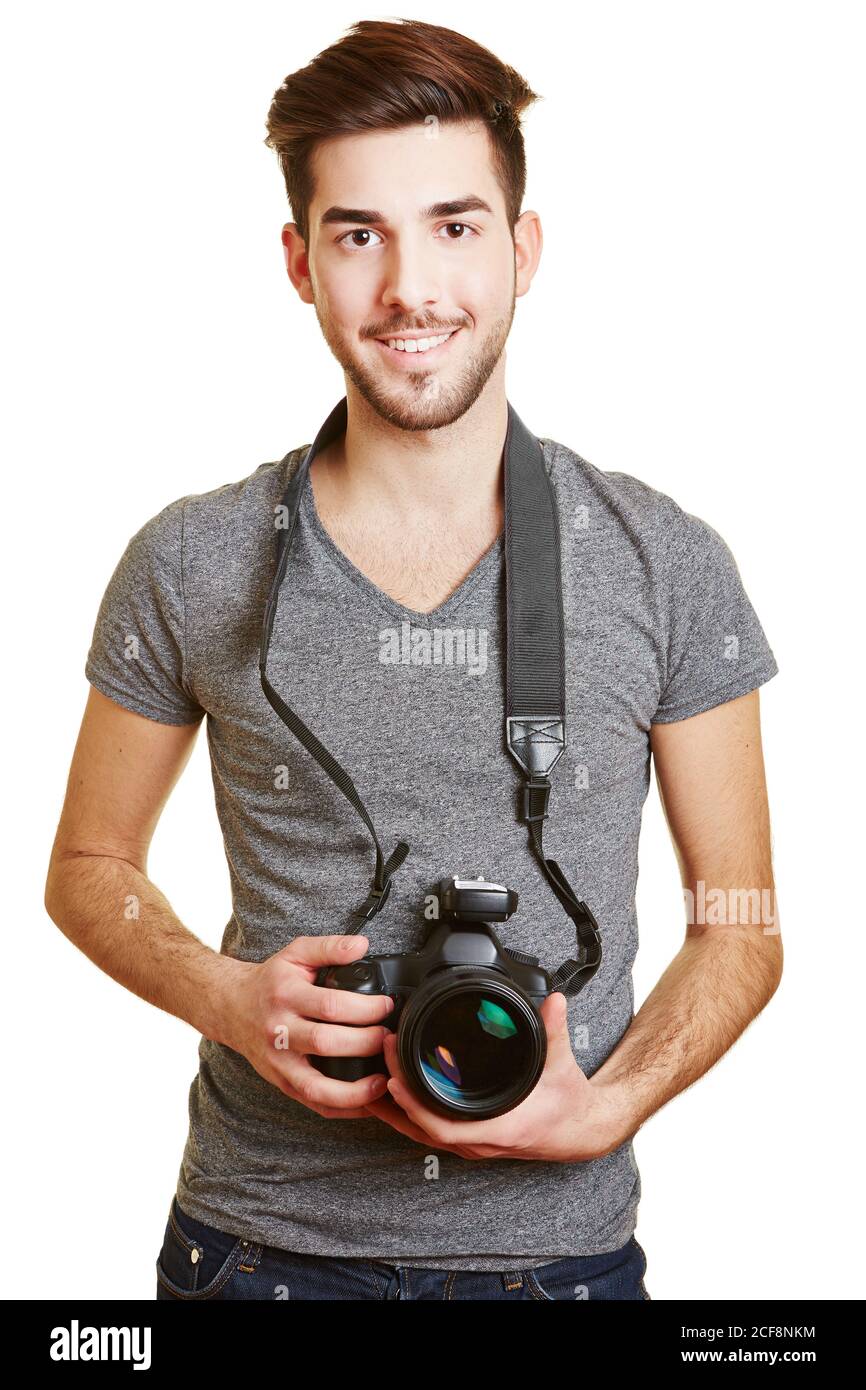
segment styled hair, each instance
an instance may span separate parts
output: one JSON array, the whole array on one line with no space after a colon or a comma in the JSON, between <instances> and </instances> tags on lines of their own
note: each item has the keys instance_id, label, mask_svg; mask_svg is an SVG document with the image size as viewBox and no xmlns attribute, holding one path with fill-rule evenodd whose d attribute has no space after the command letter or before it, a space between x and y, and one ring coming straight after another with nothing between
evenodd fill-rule
<instances>
[{"instance_id":1,"label":"styled hair","mask_svg":"<svg viewBox=\"0 0 866 1390\"><path fill-rule=\"evenodd\" d=\"M436 118L440 124L484 121L490 138L492 167L503 192L512 236L525 193L526 167L520 116L538 97L518 73L476 42L450 29L412 19L392 21L360 20L340 39L299 70L287 77L275 93L267 116L265 144L277 152L294 221L308 246L309 210L314 192L311 157L318 143L337 136L404 127Z\"/></svg>"}]
</instances>

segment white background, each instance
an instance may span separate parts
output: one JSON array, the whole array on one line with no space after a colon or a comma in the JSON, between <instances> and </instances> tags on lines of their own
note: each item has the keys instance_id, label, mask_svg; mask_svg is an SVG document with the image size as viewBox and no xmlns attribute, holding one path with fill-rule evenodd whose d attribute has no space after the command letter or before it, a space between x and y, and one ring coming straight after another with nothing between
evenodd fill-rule
<instances>
[{"instance_id":1,"label":"white background","mask_svg":"<svg viewBox=\"0 0 866 1390\"><path fill-rule=\"evenodd\" d=\"M712 1071L646 1123L635 1141L644 1190L636 1233L647 1254L652 1299L863 1298L863 926L860 902L863 683L861 609L864 336L863 9L843 3L541 3L531 5L403 4L399 13L460 29L518 68L543 98L525 119L530 206L544 221L544 255L529 296L519 300L508 348L508 397L533 431L566 443L601 469L632 472L712 524L730 545L781 669L760 694L786 969L774 1000ZM153 1298L154 1267L186 1134L187 1091L197 1068L197 1034L104 976L48 919L42 903L45 873L88 686L82 671L99 600L130 535L171 500L232 482L310 438L345 389L341 372L285 275L279 228L289 217L276 156L261 143L273 90L359 18L396 17L353 4L151 4L33 4L6 14L2 32L4 485L6 924L3 947L4 1297ZM156 833L148 870L186 925L217 949L231 908L204 730ZM681 945L685 923L676 863L653 783L645 810L638 897L641 943L634 980L638 1006Z\"/></svg>"}]
</instances>

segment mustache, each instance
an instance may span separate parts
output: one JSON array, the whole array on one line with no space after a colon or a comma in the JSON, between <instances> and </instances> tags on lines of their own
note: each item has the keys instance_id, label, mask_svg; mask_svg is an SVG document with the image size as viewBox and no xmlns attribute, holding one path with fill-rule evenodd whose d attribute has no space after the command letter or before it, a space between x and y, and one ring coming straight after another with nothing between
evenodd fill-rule
<instances>
[{"instance_id":1,"label":"mustache","mask_svg":"<svg viewBox=\"0 0 866 1390\"><path fill-rule=\"evenodd\" d=\"M466 325L462 324L438 325L424 324L420 325L416 324L410 325L405 324L398 327L387 327L365 335L371 338L394 337L399 337L401 333L428 333L435 336L440 334L454 331Z\"/></svg>"}]
</instances>

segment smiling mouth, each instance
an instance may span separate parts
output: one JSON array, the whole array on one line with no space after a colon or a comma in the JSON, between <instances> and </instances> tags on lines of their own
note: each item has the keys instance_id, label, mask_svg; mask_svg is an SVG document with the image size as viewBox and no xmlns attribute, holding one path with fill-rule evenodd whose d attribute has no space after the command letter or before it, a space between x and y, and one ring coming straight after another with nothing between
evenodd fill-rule
<instances>
[{"instance_id":1,"label":"smiling mouth","mask_svg":"<svg viewBox=\"0 0 866 1390\"><path fill-rule=\"evenodd\" d=\"M397 357L415 360L420 358L437 357L441 354L451 340L461 330L457 328L438 334L431 334L425 337L401 338L398 333L392 337L375 339L389 356L396 359Z\"/></svg>"}]
</instances>

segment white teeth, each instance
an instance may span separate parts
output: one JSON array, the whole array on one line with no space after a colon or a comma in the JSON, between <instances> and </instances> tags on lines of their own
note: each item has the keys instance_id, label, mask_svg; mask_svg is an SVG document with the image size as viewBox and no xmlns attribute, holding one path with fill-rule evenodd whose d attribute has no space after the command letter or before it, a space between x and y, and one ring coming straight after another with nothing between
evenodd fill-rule
<instances>
[{"instance_id":1,"label":"white teeth","mask_svg":"<svg viewBox=\"0 0 866 1390\"><path fill-rule=\"evenodd\" d=\"M413 340L389 339L387 345L400 351L413 352L424 352L446 341L456 329L450 332L436 337Z\"/></svg>"}]
</instances>

